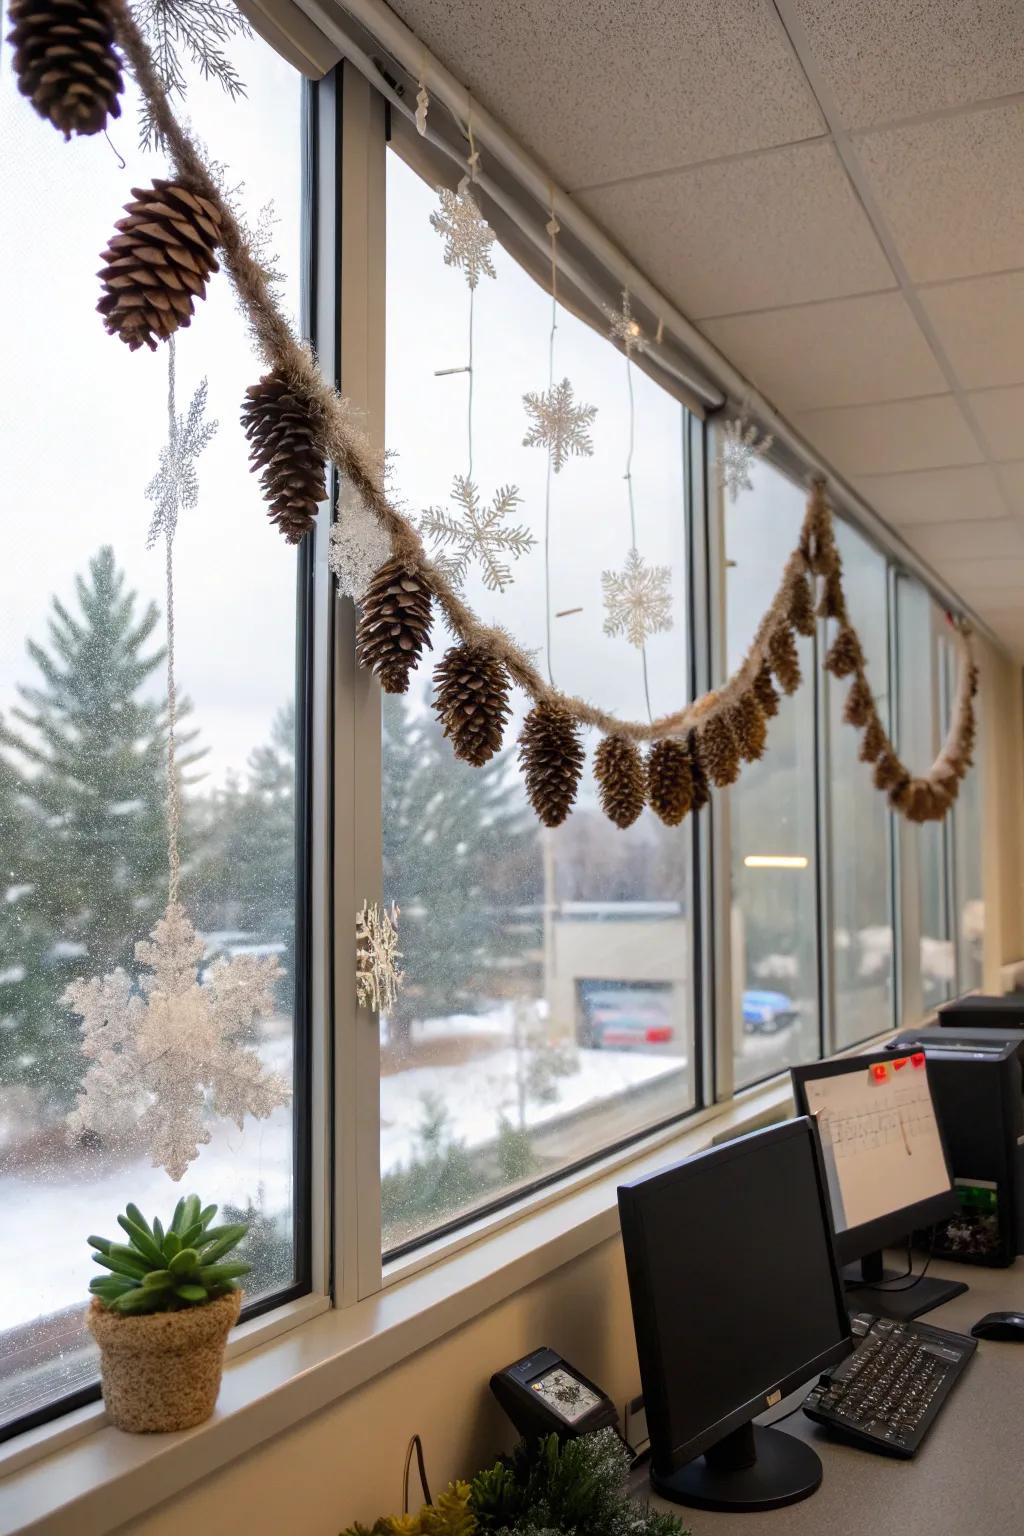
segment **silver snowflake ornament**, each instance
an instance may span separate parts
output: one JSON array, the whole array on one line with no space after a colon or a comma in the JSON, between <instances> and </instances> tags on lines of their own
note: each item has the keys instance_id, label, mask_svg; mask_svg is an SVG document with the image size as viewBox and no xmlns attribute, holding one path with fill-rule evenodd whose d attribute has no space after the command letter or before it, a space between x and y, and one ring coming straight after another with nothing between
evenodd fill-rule
<instances>
[{"instance_id":1,"label":"silver snowflake ornament","mask_svg":"<svg viewBox=\"0 0 1024 1536\"><path fill-rule=\"evenodd\" d=\"M205 421L208 387L208 380L204 378L195 391L187 413L172 419L174 423L170 441L160 450L158 471L145 490L146 498L155 504L147 536L147 546L151 548L160 537L174 538L179 511L196 507L198 500L197 458L210 442L218 429L217 421Z\"/></svg>"},{"instance_id":2,"label":"silver snowflake ornament","mask_svg":"<svg viewBox=\"0 0 1024 1536\"><path fill-rule=\"evenodd\" d=\"M397 923L400 910L393 904L390 913L375 903L370 906L365 900L356 920L356 989L358 1003L379 1013L391 1011L405 976L397 963L402 957L398 947Z\"/></svg>"},{"instance_id":3,"label":"silver snowflake ornament","mask_svg":"<svg viewBox=\"0 0 1024 1536\"><path fill-rule=\"evenodd\" d=\"M552 469L558 473L571 455L593 456L593 445L588 429L596 417L597 406L576 404L573 398L573 388L567 377L545 392L529 392L522 397L527 413L533 420L522 445L547 447Z\"/></svg>"},{"instance_id":4,"label":"silver snowflake ornament","mask_svg":"<svg viewBox=\"0 0 1024 1536\"><path fill-rule=\"evenodd\" d=\"M731 502L735 503L742 491L753 489L751 471L755 458L762 456L769 451L775 439L771 434L760 440L757 427L753 424L746 426L742 417L725 423L719 441L716 464L722 487L728 494Z\"/></svg>"},{"instance_id":5,"label":"silver snowflake ornament","mask_svg":"<svg viewBox=\"0 0 1024 1536\"><path fill-rule=\"evenodd\" d=\"M667 566L648 566L635 547L630 550L621 572L604 571L601 578L606 614L603 629L608 636L624 635L631 645L641 649L650 635L672 629L671 569Z\"/></svg>"},{"instance_id":6,"label":"silver snowflake ornament","mask_svg":"<svg viewBox=\"0 0 1024 1536\"><path fill-rule=\"evenodd\" d=\"M647 340L638 321L633 317L631 309L631 298L627 289L622 289L620 309L616 310L606 305L601 305L609 324L609 338L620 343L627 357L631 358L634 351L644 351L647 346Z\"/></svg>"},{"instance_id":7,"label":"silver snowflake ornament","mask_svg":"<svg viewBox=\"0 0 1024 1536\"><path fill-rule=\"evenodd\" d=\"M485 586L491 591L503 592L513 581L511 570L504 557L519 558L533 547L536 541L529 529L522 525L505 526L505 521L522 501L517 487L508 485L499 489L488 506L481 508L479 488L471 478L455 475L451 499L459 510L453 514L440 507L431 507L422 514L420 529L434 543L434 562L454 586L461 588L472 564L479 563Z\"/></svg>"},{"instance_id":8,"label":"silver snowflake ornament","mask_svg":"<svg viewBox=\"0 0 1024 1536\"><path fill-rule=\"evenodd\" d=\"M497 274L489 251L496 238L470 191L470 178L464 175L455 192L443 187L436 188L441 208L430 215L431 226L445 241L444 262L448 265L463 270L468 287L473 291L483 275L495 278Z\"/></svg>"},{"instance_id":9,"label":"silver snowflake ornament","mask_svg":"<svg viewBox=\"0 0 1024 1536\"><path fill-rule=\"evenodd\" d=\"M356 601L361 599L376 572L390 558L391 546L387 533L359 496L346 484L339 499L339 517L331 526L329 538L328 565L336 579L338 594L347 596Z\"/></svg>"}]
</instances>

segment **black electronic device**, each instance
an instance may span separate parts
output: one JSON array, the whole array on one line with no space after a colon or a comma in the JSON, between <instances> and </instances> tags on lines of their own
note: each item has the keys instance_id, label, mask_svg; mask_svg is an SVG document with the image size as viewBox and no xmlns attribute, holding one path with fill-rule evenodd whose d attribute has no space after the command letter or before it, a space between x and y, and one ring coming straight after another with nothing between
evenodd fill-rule
<instances>
[{"instance_id":1,"label":"black electronic device","mask_svg":"<svg viewBox=\"0 0 1024 1536\"><path fill-rule=\"evenodd\" d=\"M864 1447L901 1458L913 1457L977 1348L973 1339L935 1327L860 1314L853 1319L854 1331L860 1337L855 1350L833 1370L824 1374L805 1400L804 1410L808 1417Z\"/></svg>"},{"instance_id":2,"label":"black electronic device","mask_svg":"<svg viewBox=\"0 0 1024 1536\"><path fill-rule=\"evenodd\" d=\"M1010 993L1004 995L968 994L939 1007L937 1013L940 1026L961 1029L1009 1028L1024 1033L1024 993Z\"/></svg>"},{"instance_id":3,"label":"black electronic device","mask_svg":"<svg viewBox=\"0 0 1024 1536\"><path fill-rule=\"evenodd\" d=\"M1024 1343L1024 1313L1016 1312L994 1312L984 1315L971 1329L972 1336L980 1339Z\"/></svg>"},{"instance_id":4,"label":"black electronic device","mask_svg":"<svg viewBox=\"0 0 1024 1536\"><path fill-rule=\"evenodd\" d=\"M753 1419L851 1351L852 1339L827 1218L824 1168L810 1121L803 1118L741 1137L619 1189L619 1210L651 1449L652 1489L670 1501L711 1509L750 1511L777 1508L812 1494L821 1483L821 1460L809 1445L780 1430L753 1426Z\"/></svg>"},{"instance_id":5,"label":"black electronic device","mask_svg":"<svg viewBox=\"0 0 1024 1536\"><path fill-rule=\"evenodd\" d=\"M610 1398L596 1385L551 1349L542 1347L493 1375L490 1384L496 1398L522 1436L531 1441L554 1432L564 1439L618 1424L618 1413Z\"/></svg>"},{"instance_id":6,"label":"black electronic device","mask_svg":"<svg viewBox=\"0 0 1024 1536\"><path fill-rule=\"evenodd\" d=\"M853 1267L845 1274L849 1310L905 1319L916 1317L968 1289L965 1283L884 1271L882 1249L909 1243L913 1233L953 1215L959 1209L941 1127L935 1108L926 1053L916 1050L893 1055L884 1051L791 1068L797 1110L812 1117L821 1142L836 1250L840 1263Z\"/></svg>"},{"instance_id":7,"label":"black electronic device","mask_svg":"<svg viewBox=\"0 0 1024 1536\"><path fill-rule=\"evenodd\" d=\"M925 1052L930 1081L951 1164L958 1205L952 1217L938 1224L928 1239L935 1256L992 1267L1008 1266L1024 1248L1024 1035L1008 1028L954 1030L948 1027L932 1026L901 1034L893 1044L894 1053Z\"/></svg>"}]
</instances>

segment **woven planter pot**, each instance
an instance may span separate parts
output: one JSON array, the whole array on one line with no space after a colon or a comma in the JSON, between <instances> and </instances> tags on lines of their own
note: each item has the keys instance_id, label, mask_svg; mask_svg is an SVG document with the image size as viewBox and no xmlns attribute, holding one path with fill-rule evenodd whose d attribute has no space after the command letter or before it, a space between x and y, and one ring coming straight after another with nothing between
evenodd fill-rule
<instances>
[{"instance_id":1,"label":"woven planter pot","mask_svg":"<svg viewBox=\"0 0 1024 1536\"><path fill-rule=\"evenodd\" d=\"M200 1424L212 1414L219 1391L227 1335L239 1316L243 1293L235 1290L207 1304L181 1311L121 1317L93 1299L86 1320L100 1348L103 1398L111 1423L124 1430L136 1433L178 1431Z\"/></svg>"}]
</instances>

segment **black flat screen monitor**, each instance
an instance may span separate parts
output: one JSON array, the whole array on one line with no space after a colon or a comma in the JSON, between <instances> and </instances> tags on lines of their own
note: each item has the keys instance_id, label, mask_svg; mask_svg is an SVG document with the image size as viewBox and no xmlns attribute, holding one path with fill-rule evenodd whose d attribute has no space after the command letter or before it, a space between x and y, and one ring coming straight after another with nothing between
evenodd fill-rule
<instances>
[{"instance_id":1,"label":"black flat screen monitor","mask_svg":"<svg viewBox=\"0 0 1024 1536\"><path fill-rule=\"evenodd\" d=\"M864 1289L848 1301L852 1308L905 1318L919 1315L967 1289L963 1283L920 1278L887 1273L882 1267L882 1249L908 1243L911 1235L953 1215L958 1205L943 1135L935 1110L925 1053L919 1049L902 1055L885 1050L791 1069L797 1110L814 1120L822 1147L836 1250L841 1264L861 1260L860 1273L851 1279Z\"/></svg>"},{"instance_id":2,"label":"black flat screen monitor","mask_svg":"<svg viewBox=\"0 0 1024 1536\"><path fill-rule=\"evenodd\" d=\"M851 1349L849 1324L827 1219L824 1171L810 1120L800 1119L748 1135L619 1189L619 1208L652 1455L652 1486L674 1501L712 1508L767 1509L813 1493L821 1479L820 1461L808 1445L778 1430L753 1429L751 1421L795 1388L844 1357Z\"/></svg>"}]
</instances>

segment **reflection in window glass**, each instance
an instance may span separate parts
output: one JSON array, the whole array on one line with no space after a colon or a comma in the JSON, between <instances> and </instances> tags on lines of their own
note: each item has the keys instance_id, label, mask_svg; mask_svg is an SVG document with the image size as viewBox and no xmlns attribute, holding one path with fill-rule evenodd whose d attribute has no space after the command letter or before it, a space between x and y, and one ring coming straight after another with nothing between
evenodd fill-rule
<instances>
[{"instance_id":1,"label":"reflection in window glass","mask_svg":"<svg viewBox=\"0 0 1024 1536\"><path fill-rule=\"evenodd\" d=\"M440 624L407 696L383 698L383 871L385 899L398 904L405 985L392 1015L381 1024L381 1163L384 1248L390 1249L693 1105L689 894L690 828L667 829L648 811L625 833L603 818L588 768L573 815L556 831L541 830L526 797L512 748L525 711L517 693L503 753L479 770L457 761L431 710L431 670L450 641ZM452 477L471 473L485 507L501 486L515 485L522 500L507 521L528 528L535 545L508 563L513 581L503 592L488 590L474 561L464 581L468 600L485 619L502 623L547 666L544 532L547 452L522 443L530 428L522 396L547 389L551 298L496 244L491 251L497 277L482 276L474 294L471 441L467 335L470 295L463 272L444 263L444 242L430 225L437 194L393 153L388 156L387 444L396 454L395 481L413 512L435 506L458 518ZM646 718L645 677L655 715L677 705L686 688L683 409L597 333L559 309L555 380L570 379L577 403L595 406L592 457L574 455L550 481L551 669L557 684L631 718ZM673 625L647 642L646 654L603 632L602 571L621 571L631 546L630 487L640 556L670 572ZM630 482L625 479L630 456L630 389L636 402Z\"/></svg>"},{"instance_id":2,"label":"reflection in window glass","mask_svg":"<svg viewBox=\"0 0 1024 1536\"><path fill-rule=\"evenodd\" d=\"M741 1086L821 1054L818 1014L815 800L814 641L798 638L804 684L793 697L783 698L778 715L769 722L768 748L763 760L748 765L729 793L732 864L731 940L735 1014L734 1033L735 1082ZM730 672L740 663L798 537L805 510L805 492L769 464L758 460L752 469L753 488L725 505L727 665Z\"/></svg>"},{"instance_id":3,"label":"reflection in window glass","mask_svg":"<svg viewBox=\"0 0 1024 1536\"><path fill-rule=\"evenodd\" d=\"M829 705L830 800L834 987L836 1044L840 1049L882 1032L893 1024L893 939L889 847L889 813L885 799L874 786L871 767L858 759L862 736L842 719L848 684L828 677ZM836 535L844 570L844 584L851 618L861 637L869 678L883 723L888 729L888 613L886 560L849 526L837 520Z\"/></svg>"},{"instance_id":4,"label":"reflection in window glass","mask_svg":"<svg viewBox=\"0 0 1024 1536\"><path fill-rule=\"evenodd\" d=\"M238 1129L219 1116L181 1186L154 1166L139 1135L66 1139L65 1119L85 1069L76 1022L60 1001L70 981L122 968L137 976L133 946L151 930L166 903L164 597L162 552L145 547L152 506L144 494L167 436L167 351L134 353L105 333L96 312L98 258L133 187L166 173L165 158L136 150L136 106L130 90L116 137L126 171L101 137L65 143L18 95L9 69L0 74L0 231L8 295L0 424L0 486L6 557L0 570L0 1171L5 1261L0 1268L0 1424L19 1418L95 1378L92 1348L84 1346L83 1301L94 1270L84 1238L92 1232L117 1237L116 1217L128 1200L166 1218L183 1190L252 1219L250 1298L290 1285L293 1277L292 1107ZM183 412L205 373L209 379L207 415L221 426L197 465L201 505L181 515L176 543L177 672L186 697L183 896L205 946L204 971L218 955L275 954L283 966L273 1017L258 1022L252 1042L263 1061L291 1077L294 943L294 747L295 561L268 523L238 420L240 400L261 371L223 273L177 344L178 411ZM285 270L297 274L300 172L299 83L294 72L261 44L239 42L232 52L249 97L234 104L199 79L189 85L189 115L229 162L247 165L246 206L276 201L274 240Z\"/></svg>"},{"instance_id":5,"label":"reflection in window glass","mask_svg":"<svg viewBox=\"0 0 1024 1536\"><path fill-rule=\"evenodd\" d=\"M951 815L948 819L947 847L952 844L954 893L956 968L956 993L983 989L985 913L982 877L982 825L981 802L984 745L981 730L981 710L976 710L977 733L973 765L963 781ZM943 722L944 730L949 726L957 679L957 657L954 645L943 636L946 673L946 703Z\"/></svg>"}]
</instances>

